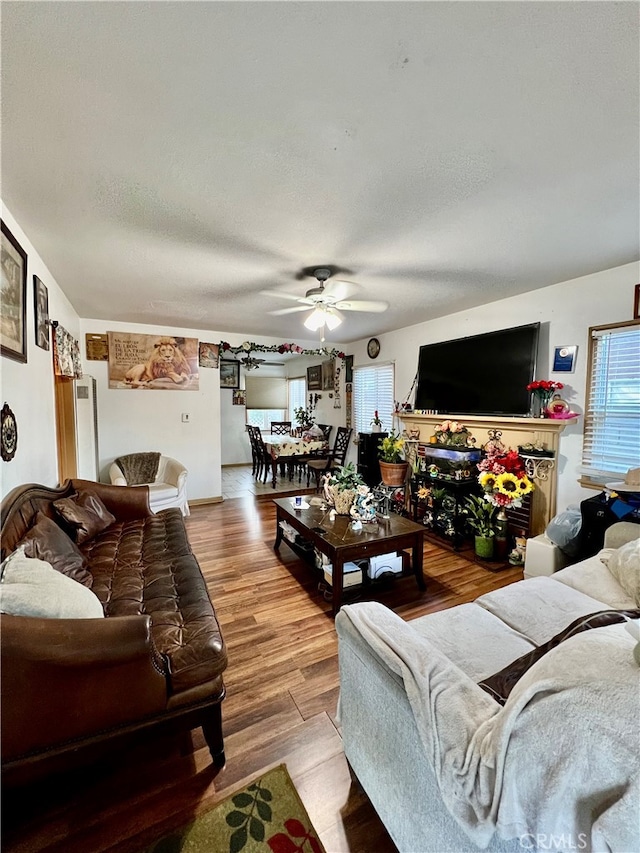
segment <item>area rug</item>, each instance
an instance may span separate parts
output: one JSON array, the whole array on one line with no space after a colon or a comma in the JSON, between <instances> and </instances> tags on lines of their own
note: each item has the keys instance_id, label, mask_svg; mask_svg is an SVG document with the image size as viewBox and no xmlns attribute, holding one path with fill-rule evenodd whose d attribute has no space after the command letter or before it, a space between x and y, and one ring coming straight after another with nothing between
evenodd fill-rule
<instances>
[{"instance_id":1,"label":"area rug","mask_svg":"<svg viewBox=\"0 0 640 853\"><path fill-rule=\"evenodd\" d=\"M325 853L314 828L287 771L283 764L272 769L228 797L212 809L184 827L165 836L146 849L146 853L241 853Z\"/></svg>"}]
</instances>

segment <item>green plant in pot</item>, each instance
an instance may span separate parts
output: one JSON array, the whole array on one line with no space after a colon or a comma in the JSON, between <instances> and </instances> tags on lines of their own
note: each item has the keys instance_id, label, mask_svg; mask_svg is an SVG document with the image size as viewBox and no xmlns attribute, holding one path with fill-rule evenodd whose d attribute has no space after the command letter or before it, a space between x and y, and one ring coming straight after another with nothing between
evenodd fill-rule
<instances>
[{"instance_id":1,"label":"green plant in pot","mask_svg":"<svg viewBox=\"0 0 640 853\"><path fill-rule=\"evenodd\" d=\"M493 555L495 533L493 523L496 507L476 494L466 498L465 505L468 525L475 532L475 552L478 556L489 560Z\"/></svg>"},{"instance_id":2,"label":"green plant in pot","mask_svg":"<svg viewBox=\"0 0 640 853\"><path fill-rule=\"evenodd\" d=\"M294 416L298 427L300 430L311 427L314 423L314 417L310 410L303 407L298 407L294 409Z\"/></svg>"},{"instance_id":3,"label":"green plant in pot","mask_svg":"<svg viewBox=\"0 0 640 853\"><path fill-rule=\"evenodd\" d=\"M381 475L382 482L386 485L395 486L400 486L404 484L407 475L408 465L404 457L404 447L405 443L404 438L392 429L389 434L380 442L378 452Z\"/></svg>"},{"instance_id":4,"label":"green plant in pot","mask_svg":"<svg viewBox=\"0 0 640 853\"><path fill-rule=\"evenodd\" d=\"M345 465L337 467L328 477L326 483L326 493L335 507L337 513L343 515L348 515L352 504L355 499L358 487L365 485L363 478L357 471L353 462L350 462Z\"/></svg>"}]
</instances>

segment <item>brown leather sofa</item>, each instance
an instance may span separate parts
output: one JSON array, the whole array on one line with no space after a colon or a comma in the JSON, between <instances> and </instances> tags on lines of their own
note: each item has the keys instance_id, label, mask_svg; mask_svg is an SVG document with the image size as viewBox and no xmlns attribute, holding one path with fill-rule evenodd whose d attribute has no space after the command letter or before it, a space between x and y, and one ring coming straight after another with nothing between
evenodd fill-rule
<instances>
[{"instance_id":1,"label":"brown leather sofa","mask_svg":"<svg viewBox=\"0 0 640 853\"><path fill-rule=\"evenodd\" d=\"M1 504L2 559L16 549L43 514L72 538L74 534L52 503L79 494L95 494L116 519L105 529L77 546L86 560L90 586L101 602L106 618L50 619L2 614L0 618L1 646L1 719L3 780L23 781L44 764L63 768L74 755L136 734L142 729L163 724L191 728L201 726L217 769L225 764L220 705L225 695L222 674L228 664L225 646L201 570L190 547L180 509L167 509L154 516L148 506L148 489L113 486L73 479L56 489L33 484L14 489Z\"/></svg>"}]
</instances>

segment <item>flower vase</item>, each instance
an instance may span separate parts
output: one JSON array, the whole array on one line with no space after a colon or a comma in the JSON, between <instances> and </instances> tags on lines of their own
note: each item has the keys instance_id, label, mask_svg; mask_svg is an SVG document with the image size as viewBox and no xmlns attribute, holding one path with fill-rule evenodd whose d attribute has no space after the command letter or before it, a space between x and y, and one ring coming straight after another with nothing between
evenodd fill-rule
<instances>
[{"instance_id":1,"label":"flower vase","mask_svg":"<svg viewBox=\"0 0 640 853\"><path fill-rule=\"evenodd\" d=\"M331 495L336 512L339 515L349 515L351 507L357 494L355 490L346 489L344 490L340 490L335 486L330 486L329 491Z\"/></svg>"},{"instance_id":2,"label":"flower vase","mask_svg":"<svg viewBox=\"0 0 640 853\"><path fill-rule=\"evenodd\" d=\"M381 433L382 431L382 425L378 424L373 424L371 428L372 433Z\"/></svg>"},{"instance_id":3,"label":"flower vase","mask_svg":"<svg viewBox=\"0 0 640 853\"><path fill-rule=\"evenodd\" d=\"M531 399L531 417L536 418L545 418L548 416L546 411L551 399L551 395L542 395L538 392L533 392Z\"/></svg>"}]
</instances>

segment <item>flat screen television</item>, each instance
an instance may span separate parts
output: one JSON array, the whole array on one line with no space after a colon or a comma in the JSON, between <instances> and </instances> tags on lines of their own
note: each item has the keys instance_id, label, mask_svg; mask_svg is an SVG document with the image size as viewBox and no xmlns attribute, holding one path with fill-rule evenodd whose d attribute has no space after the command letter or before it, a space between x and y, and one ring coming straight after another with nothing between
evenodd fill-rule
<instances>
[{"instance_id":1,"label":"flat screen television","mask_svg":"<svg viewBox=\"0 0 640 853\"><path fill-rule=\"evenodd\" d=\"M462 414L526 416L529 410L530 394L525 387L534 379L540 323L536 323L508 329L422 346L419 354L418 379L415 408L445 414L458 415Z\"/></svg>"}]
</instances>

